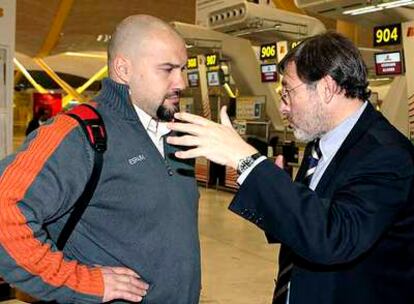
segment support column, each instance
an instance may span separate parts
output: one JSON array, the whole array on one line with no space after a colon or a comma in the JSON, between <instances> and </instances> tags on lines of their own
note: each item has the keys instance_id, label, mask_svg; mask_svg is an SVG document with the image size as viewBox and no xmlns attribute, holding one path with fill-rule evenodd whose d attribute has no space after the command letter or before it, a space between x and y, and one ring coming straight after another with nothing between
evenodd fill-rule
<instances>
[{"instance_id":1,"label":"support column","mask_svg":"<svg viewBox=\"0 0 414 304\"><path fill-rule=\"evenodd\" d=\"M404 53L405 67L405 73L407 84L408 110L409 126L409 137L414 144L414 55L414 21L402 23L402 40Z\"/></svg>"},{"instance_id":2,"label":"support column","mask_svg":"<svg viewBox=\"0 0 414 304\"><path fill-rule=\"evenodd\" d=\"M15 31L16 9L16 0L0 0L0 159L11 153L13 148L12 144L13 140L13 87L14 83L13 78L13 61L15 45Z\"/></svg>"}]
</instances>

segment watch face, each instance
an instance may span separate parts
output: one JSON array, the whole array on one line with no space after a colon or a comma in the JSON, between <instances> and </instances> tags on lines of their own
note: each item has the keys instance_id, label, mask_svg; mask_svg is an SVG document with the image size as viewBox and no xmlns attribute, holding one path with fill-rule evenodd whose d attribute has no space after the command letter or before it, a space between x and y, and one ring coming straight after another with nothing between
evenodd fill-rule
<instances>
[{"instance_id":1,"label":"watch face","mask_svg":"<svg viewBox=\"0 0 414 304\"><path fill-rule=\"evenodd\" d=\"M243 159L239 160L237 170L238 174L242 174L245 171L251 166L252 166L256 159L258 159L261 155L260 153L256 153Z\"/></svg>"},{"instance_id":2,"label":"watch face","mask_svg":"<svg viewBox=\"0 0 414 304\"><path fill-rule=\"evenodd\" d=\"M238 170L240 174L244 172L246 170L254 163L254 159L250 156L240 161Z\"/></svg>"}]
</instances>

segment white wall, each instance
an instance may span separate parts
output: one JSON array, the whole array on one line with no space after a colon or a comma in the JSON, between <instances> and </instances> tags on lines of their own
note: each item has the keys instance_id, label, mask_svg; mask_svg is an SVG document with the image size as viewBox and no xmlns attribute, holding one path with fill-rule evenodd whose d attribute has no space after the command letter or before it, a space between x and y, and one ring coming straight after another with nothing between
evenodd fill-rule
<instances>
[{"instance_id":1,"label":"white wall","mask_svg":"<svg viewBox=\"0 0 414 304\"><path fill-rule=\"evenodd\" d=\"M409 28L414 28L414 21L409 22L402 23L402 30L404 51L404 55L406 71L407 87L407 97L410 99L406 102L410 103L408 107L408 111L412 116L414 113L414 54L414 35L408 36ZM409 116L410 138L414 143L414 116L410 117Z\"/></svg>"},{"instance_id":2,"label":"white wall","mask_svg":"<svg viewBox=\"0 0 414 304\"><path fill-rule=\"evenodd\" d=\"M408 114L407 91L407 80L405 76L396 76L390 86L388 93L384 99L382 104L381 111L388 120L402 133L407 136L409 135L408 124Z\"/></svg>"},{"instance_id":3,"label":"white wall","mask_svg":"<svg viewBox=\"0 0 414 304\"><path fill-rule=\"evenodd\" d=\"M4 157L12 152L13 122L13 60L15 45L15 36L16 4L16 0L0 0L0 83L0 159Z\"/></svg>"}]
</instances>

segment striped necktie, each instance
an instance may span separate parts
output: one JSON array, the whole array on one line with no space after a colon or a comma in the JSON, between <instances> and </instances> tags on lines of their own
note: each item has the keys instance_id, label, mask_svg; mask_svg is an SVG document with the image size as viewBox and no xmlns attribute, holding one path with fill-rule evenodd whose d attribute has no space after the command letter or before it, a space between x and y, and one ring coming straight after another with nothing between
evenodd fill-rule
<instances>
[{"instance_id":1,"label":"striped necktie","mask_svg":"<svg viewBox=\"0 0 414 304\"><path fill-rule=\"evenodd\" d=\"M272 304L286 304L290 280L291 275L294 264L292 262L291 255L287 252L283 256L282 251L279 257L280 263L280 270L278 275L276 287L274 291L273 299ZM308 167L306 171L305 176L302 181L302 183L309 186L314 173L316 169L318 163L322 156L322 154L319 145L319 139L316 139L312 146L310 155L308 157Z\"/></svg>"},{"instance_id":2,"label":"striped necktie","mask_svg":"<svg viewBox=\"0 0 414 304\"><path fill-rule=\"evenodd\" d=\"M312 147L311 152L308 158L308 166L303 182L304 184L309 186L319 161L322 156L322 153L320 149L319 143L319 139L316 139L313 144Z\"/></svg>"}]
</instances>

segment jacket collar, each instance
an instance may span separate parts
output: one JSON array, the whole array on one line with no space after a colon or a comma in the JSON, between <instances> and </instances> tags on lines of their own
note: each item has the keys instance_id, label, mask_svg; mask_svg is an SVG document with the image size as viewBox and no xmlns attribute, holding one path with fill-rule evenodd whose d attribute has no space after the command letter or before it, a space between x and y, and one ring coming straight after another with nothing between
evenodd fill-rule
<instances>
[{"instance_id":1,"label":"jacket collar","mask_svg":"<svg viewBox=\"0 0 414 304\"><path fill-rule=\"evenodd\" d=\"M110 108L121 115L124 119L132 121L137 121L138 117L136 112L130 99L129 90L129 86L127 85L118 83L109 78L102 79L102 88L98 95L93 99L105 106Z\"/></svg>"},{"instance_id":2,"label":"jacket collar","mask_svg":"<svg viewBox=\"0 0 414 304\"><path fill-rule=\"evenodd\" d=\"M382 115L377 111L374 108L369 102L366 108L349 134L337 152L329 165L324 173L315 190L319 193L322 193L326 188L330 182L336 171L338 165L341 161L348 153L353 146L359 141L362 136L366 134L374 122L382 118Z\"/></svg>"}]
</instances>

